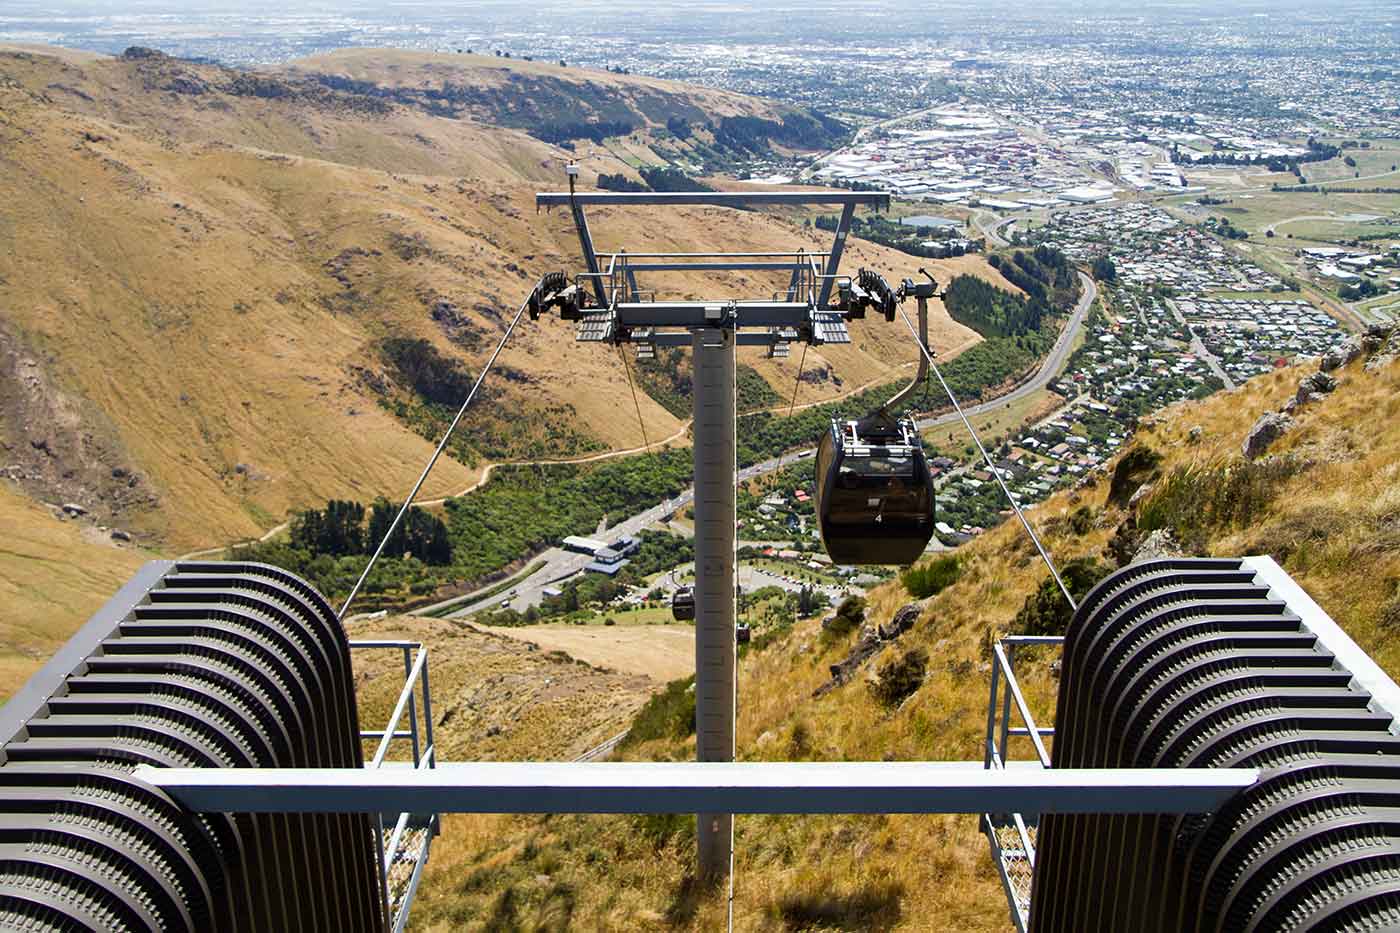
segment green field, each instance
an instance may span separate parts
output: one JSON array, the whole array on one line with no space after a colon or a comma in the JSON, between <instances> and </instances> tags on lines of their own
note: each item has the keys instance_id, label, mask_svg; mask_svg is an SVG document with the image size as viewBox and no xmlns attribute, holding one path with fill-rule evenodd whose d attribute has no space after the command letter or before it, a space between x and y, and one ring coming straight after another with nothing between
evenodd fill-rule
<instances>
[{"instance_id":1,"label":"green field","mask_svg":"<svg viewBox=\"0 0 1400 933\"><path fill-rule=\"evenodd\" d=\"M824 570L818 571L807 566L805 562L783 561L767 558L755 558L742 562L748 565L772 574L788 577L802 582L813 583L830 583L842 579Z\"/></svg>"},{"instance_id":2,"label":"green field","mask_svg":"<svg viewBox=\"0 0 1400 933\"><path fill-rule=\"evenodd\" d=\"M1394 175L1394 178L1372 178L1368 183L1385 186L1400 178L1394 167L1400 167L1400 140L1370 140L1370 149L1346 149L1340 158L1301 166L1302 172L1309 183L1343 183L1348 180L1355 180L1356 176ZM1345 163L1348 157L1356 163L1353 167ZM1338 140L1329 140L1335 144Z\"/></svg>"},{"instance_id":3,"label":"green field","mask_svg":"<svg viewBox=\"0 0 1400 933\"><path fill-rule=\"evenodd\" d=\"M673 624L674 622L669 606L631 609L627 608L611 608L574 619L574 624L595 625L604 625L607 619L611 619L618 625L650 625Z\"/></svg>"}]
</instances>

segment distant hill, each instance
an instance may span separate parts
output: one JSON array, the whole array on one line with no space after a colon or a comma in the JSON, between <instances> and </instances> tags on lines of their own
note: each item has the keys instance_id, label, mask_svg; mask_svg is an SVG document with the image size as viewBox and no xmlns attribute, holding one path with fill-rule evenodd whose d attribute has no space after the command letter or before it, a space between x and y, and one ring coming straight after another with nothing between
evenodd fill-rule
<instances>
[{"instance_id":1,"label":"distant hill","mask_svg":"<svg viewBox=\"0 0 1400 933\"><path fill-rule=\"evenodd\" d=\"M566 212L536 215L532 193L561 185L565 160L579 158L587 187L599 173L636 173L629 161L590 141L572 155L523 131L484 123L486 112L447 117L379 95L332 87L299 64L287 70L247 72L187 62L138 48L118 57L29 48L0 50L0 426L0 467L12 488L39 502L82 504L90 521L130 530L141 544L168 555L260 535L297 509L329 499L401 495L427 458L445 406L403 363L426 360L453 385L472 377L539 274L576 265L577 240ZM574 344L569 326L547 320L523 328L424 494L460 493L493 461L573 457L641 445L643 432L618 399L628 397L626 372L616 354ZM825 239L793 217L721 209L688 209L661 229L646 212L597 211L593 231L602 249L644 241L666 250L825 248ZM812 349L798 402L818 401L903 375L914 356L899 329L880 322L857 325L853 346ZM588 73L588 82L625 101L667 99L721 122L728 117L783 118L783 110L767 102L625 76ZM753 396L790 398L797 360L772 361L753 351L743 360L770 388ZM668 388L659 402L640 396L648 438L686 438ZM920 260L854 241L846 262L882 268L893 279L913 273ZM455 57L402 59L386 51L383 69L437 69L459 84L476 78ZM938 313L932 342L944 353L977 341L976 335ZM356 82L370 80L371 52L328 57ZM516 61L508 74L561 71L560 95L583 73ZM748 273L721 287L767 293L782 284ZM714 283L680 277L673 284L680 294L712 294ZM979 259L948 266L1007 284ZM507 80L493 62L482 62L482 82Z\"/></svg>"},{"instance_id":2,"label":"distant hill","mask_svg":"<svg viewBox=\"0 0 1400 933\"><path fill-rule=\"evenodd\" d=\"M441 117L457 119L465 117L493 125L522 130L539 139L573 148L585 142L603 143L613 139L640 152L645 149L668 162L708 164L778 147L801 150L832 148L849 135L851 128L816 111L676 82L574 67L559 63L477 55L450 56L399 51L347 49L291 63L283 73L353 95L393 103Z\"/></svg>"}]
</instances>

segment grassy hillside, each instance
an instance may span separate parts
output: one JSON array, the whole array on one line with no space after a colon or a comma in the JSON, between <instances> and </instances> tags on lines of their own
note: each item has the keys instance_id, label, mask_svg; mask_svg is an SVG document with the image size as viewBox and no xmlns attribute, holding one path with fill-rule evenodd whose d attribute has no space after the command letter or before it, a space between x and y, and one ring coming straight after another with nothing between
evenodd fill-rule
<instances>
[{"instance_id":1,"label":"grassy hillside","mask_svg":"<svg viewBox=\"0 0 1400 933\"><path fill-rule=\"evenodd\" d=\"M259 534L299 507L328 499L399 494L417 473L443 420L385 350L392 340L424 340L465 379L471 378L537 275L575 262L575 236L567 214L536 215L532 192L558 183L565 154L521 133L324 86L303 74L247 74L155 56L120 58L0 52L0 217L0 406L0 428L19 466L18 487L33 497L73 499L174 553ZM470 441L439 465L425 493L439 496L469 487L486 461L569 457L642 443L636 418L618 417L628 378L617 355L573 344L569 327L554 321L526 326L501 359L502 368L465 426ZM643 213L595 212L594 233L602 249L648 240L659 249L815 247L820 240L788 219L719 209L691 209L659 233ZM860 385L897 378L914 358L901 331L878 322L857 326L854 345L809 352L799 403L837 397ZM847 261L909 275L918 261L868 244L854 244ZM682 437L683 422L658 402L642 396L648 438ZM770 361L755 355L746 362L783 397L790 393L797 360ZM977 339L939 312L932 343L945 354ZM718 288L765 292L776 286L760 275L742 275ZM715 284L679 277L669 286L682 295L714 294ZM640 94L652 85L613 75L604 82ZM716 114L746 99L720 95Z\"/></svg>"},{"instance_id":2,"label":"grassy hillside","mask_svg":"<svg viewBox=\"0 0 1400 933\"><path fill-rule=\"evenodd\" d=\"M1295 412L1296 426L1253 465L1240 457L1241 442L1259 415L1293 398L1308 366L1278 371L1206 401L1180 405L1143 424L1132 449L1154 451L1161 460L1135 476L1154 485L1132 509L1110 502L1110 477L1103 475L1032 510L1031 515L1061 567L1079 557L1099 562L1101 572L1116 565L1126 539L1182 521L1190 552L1207 555L1271 554L1387 671L1400 672L1400 367L1391 361L1368 373L1361 360L1340 371L1341 387ZM739 749L745 760L850 760L977 759L985 722L989 639L1020 628L1016 618L1049 577L1015 523L1008 523L962 550L957 581L921 604L916 625L842 686L812 698L857 636L824 637L816 620L800 621L786 636L743 656L740 677ZM688 818L559 817L449 818L414 915L417 929L609 928L708 930L724 926L724 900L697 890L689 873L694 833ZM971 817L749 817L737 820L735 929L753 930L927 929L933 916L939 929L1002 930L1009 927L1001 889ZM692 757L694 740L674 738L654 723L684 722L683 690L652 709L650 740L629 745L626 757L667 760ZM900 704L884 705L868 685L884 665L915 648L930 658L922 685ZM1031 704L1048 722L1055 702L1057 668L1050 654L1024 656L1018 666ZM866 622L884 623L913 597L896 581L872 592Z\"/></svg>"},{"instance_id":3,"label":"grassy hillside","mask_svg":"<svg viewBox=\"0 0 1400 933\"><path fill-rule=\"evenodd\" d=\"M558 651L533 650L523 642L458 621L399 617L355 625L350 635L358 639L411 639L425 643L429 652L437 753L443 760L543 760L572 758L620 733L656 686L648 677L593 666ZM356 686L364 728L381 728L391 712L403 683L402 656L394 651L354 653ZM408 743L399 743L394 758L408 756Z\"/></svg>"},{"instance_id":4,"label":"grassy hillside","mask_svg":"<svg viewBox=\"0 0 1400 933\"><path fill-rule=\"evenodd\" d=\"M56 510L33 503L0 484L0 573L0 684L0 699L10 697L149 557L141 551L114 543L107 533L78 521L59 518Z\"/></svg>"}]
</instances>

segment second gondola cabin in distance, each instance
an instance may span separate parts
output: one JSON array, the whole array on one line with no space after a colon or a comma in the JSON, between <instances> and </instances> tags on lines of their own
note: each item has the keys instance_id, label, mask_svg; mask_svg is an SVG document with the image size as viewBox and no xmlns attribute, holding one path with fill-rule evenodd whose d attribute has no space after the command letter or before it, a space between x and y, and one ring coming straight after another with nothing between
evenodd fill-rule
<instances>
[{"instance_id":1,"label":"second gondola cabin in distance","mask_svg":"<svg viewBox=\"0 0 1400 933\"><path fill-rule=\"evenodd\" d=\"M816 462L816 508L823 545L832 561L839 565L870 564L909 565L920 557L934 532L934 485L917 429L911 419L893 417L882 411L860 420L834 420L819 446Z\"/></svg>"}]
</instances>

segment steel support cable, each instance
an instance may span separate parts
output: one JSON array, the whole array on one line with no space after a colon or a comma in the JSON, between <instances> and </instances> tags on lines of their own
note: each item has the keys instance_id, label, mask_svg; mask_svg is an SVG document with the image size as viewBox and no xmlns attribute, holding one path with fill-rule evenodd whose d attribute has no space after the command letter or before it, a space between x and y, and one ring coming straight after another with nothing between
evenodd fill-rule
<instances>
[{"instance_id":1,"label":"steel support cable","mask_svg":"<svg viewBox=\"0 0 1400 933\"><path fill-rule=\"evenodd\" d=\"M791 417L795 408L795 403L800 385L800 381L805 363L805 357L810 344L804 341L795 379L794 386L787 417Z\"/></svg>"},{"instance_id":2,"label":"steel support cable","mask_svg":"<svg viewBox=\"0 0 1400 933\"><path fill-rule=\"evenodd\" d=\"M630 365L625 352L619 343L617 348L627 374L629 386L639 422L644 443L642 451L644 454L648 452L650 447L644 422L640 408L639 400Z\"/></svg>"},{"instance_id":3,"label":"steel support cable","mask_svg":"<svg viewBox=\"0 0 1400 933\"><path fill-rule=\"evenodd\" d=\"M1072 610L1077 611L1078 605L1062 578L1046 548L1040 540L1019 504L1015 501L1001 474L982 443L977 433L953 392L945 380L927 348L923 344L913 324L901 306L899 312L921 352L927 359L930 370L942 386L957 414L964 424L983 459L1040 555Z\"/></svg>"},{"instance_id":4,"label":"steel support cable","mask_svg":"<svg viewBox=\"0 0 1400 933\"><path fill-rule=\"evenodd\" d=\"M516 327L526 312L529 302L529 298L522 304L494 350L463 403L393 521L381 540L367 565L340 609L339 615L342 620L392 536L407 513L428 476L448 444L453 434Z\"/></svg>"},{"instance_id":5,"label":"steel support cable","mask_svg":"<svg viewBox=\"0 0 1400 933\"><path fill-rule=\"evenodd\" d=\"M790 418L795 410L795 403L799 388L801 376L805 362L805 357L809 344L804 342L794 383L794 387L789 408L786 417ZM785 451L780 450L777 467L777 473L782 471L784 464Z\"/></svg>"}]
</instances>

